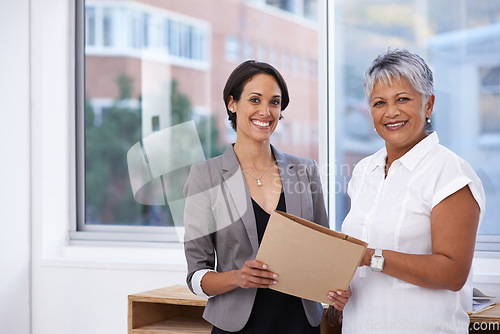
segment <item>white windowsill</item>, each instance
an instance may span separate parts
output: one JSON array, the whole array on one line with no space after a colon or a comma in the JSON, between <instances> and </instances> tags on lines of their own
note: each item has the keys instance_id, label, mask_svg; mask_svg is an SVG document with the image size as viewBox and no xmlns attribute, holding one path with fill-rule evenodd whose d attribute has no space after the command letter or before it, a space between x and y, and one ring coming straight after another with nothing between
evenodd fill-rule
<instances>
[{"instance_id":1,"label":"white windowsill","mask_svg":"<svg viewBox=\"0 0 500 334\"><path fill-rule=\"evenodd\" d=\"M475 252L472 266L473 270L473 282L477 283L500 284L500 252Z\"/></svg>"},{"instance_id":2,"label":"white windowsill","mask_svg":"<svg viewBox=\"0 0 500 334\"><path fill-rule=\"evenodd\" d=\"M108 241L106 246L90 245L68 245L62 248L59 256L42 256L40 260L40 265L44 267L56 267L115 270L136 270L185 272L187 269L182 244L171 244L166 247L155 247L144 245L129 245L123 244L111 245Z\"/></svg>"}]
</instances>

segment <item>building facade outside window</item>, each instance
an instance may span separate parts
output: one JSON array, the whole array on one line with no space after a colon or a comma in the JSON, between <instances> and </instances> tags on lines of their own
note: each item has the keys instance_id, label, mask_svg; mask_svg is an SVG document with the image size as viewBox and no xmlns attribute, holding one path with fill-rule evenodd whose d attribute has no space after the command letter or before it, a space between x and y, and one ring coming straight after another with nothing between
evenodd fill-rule
<instances>
[{"instance_id":1,"label":"building facade outside window","mask_svg":"<svg viewBox=\"0 0 500 334\"><path fill-rule=\"evenodd\" d=\"M231 70L242 61L251 58L272 63L285 75L291 94L291 103L273 138L275 146L286 152L319 160L321 153L318 132L328 125L318 122L322 115L334 120L326 132L335 138L323 174L328 182L331 226L338 230L350 206L346 191L352 169L359 160L383 147L384 143L375 133L362 87L363 73L375 56L391 48L406 48L423 56L434 71L436 102L432 123L442 144L454 151L470 163L483 182L486 193L487 209L479 231L478 250L500 250L500 225L497 221L500 214L500 173L496 167L500 164L500 18L492 13L500 13L500 4L494 0L349 0L327 1L303 0L279 1L263 0L215 1L210 5L191 0L163 6L150 6L147 1L107 1L87 0L85 4L85 158L85 197L80 203L79 231L88 231L95 227L171 227L175 225L169 205L142 205L135 202L127 175L126 153L131 146L151 135L178 124L194 121L205 159L217 155L236 137L227 122L222 97L222 87ZM333 7L334 17L328 17L329 32L336 34L327 50L336 63L320 64L318 29L326 28L318 24L319 7ZM329 98L318 93L319 77L328 67L333 67L335 92L331 110L319 110L319 100ZM170 175L172 179L183 180L187 171L180 169ZM167 198L178 198L180 189L176 189Z\"/></svg>"},{"instance_id":2,"label":"building facade outside window","mask_svg":"<svg viewBox=\"0 0 500 334\"><path fill-rule=\"evenodd\" d=\"M480 80L480 97L481 131L484 135L489 134L495 135L500 133L500 67L484 67L479 70Z\"/></svg>"},{"instance_id":3,"label":"building facade outside window","mask_svg":"<svg viewBox=\"0 0 500 334\"><path fill-rule=\"evenodd\" d=\"M163 191L157 203L141 203L130 179L130 152L139 152L151 175L155 174L154 158L148 152L149 143L179 125L187 127L182 132L194 130L197 139L191 147L182 147L184 140L174 129L175 137L162 136L162 148L180 146L184 153L170 157L165 153L164 159L179 162L199 142L202 160L221 154L235 138L234 130L230 129L222 97L223 86L229 74L238 64L247 59L270 62L281 71L283 54L293 53L303 59L311 59L318 65L318 31L317 14L306 18L304 10L290 12L288 5L283 8L260 1L238 1L230 2L219 0L208 3L192 0L165 3L157 2L154 6L148 1L110 1L84 0L83 39L84 64L81 68L85 81L79 93L85 95L85 107L79 109L84 124L80 124L80 150L84 150L84 169L79 173L80 187L84 189L79 199L79 212L77 232L71 237L86 238L90 232L107 234L124 232L118 238L128 238L136 232L146 240L161 241L177 239L157 237L162 234L168 235L171 228L183 226L177 204L182 198L182 189L189 170L189 161L170 170L157 179ZM318 160L318 140L310 138L315 133L309 129L318 126L318 79L301 72L285 75L292 98L281 125L286 129L285 134L276 133L272 143L281 151ZM297 125L307 123L307 132ZM300 1L302 7L310 1ZM291 141L289 137L302 139ZM199 156L190 163L199 161Z\"/></svg>"},{"instance_id":4,"label":"building facade outside window","mask_svg":"<svg viewBox=\"0 0 500 334\"><path fill-rule=\"evenodd\" d=\"M500 215L500 173L497 167L500 162L500 111L498 70L500 62L500 17L496 14L500 12L500 2L493 0L431 0L392 0L386 1L346 0L333 2L335 14L336 99L335 106L336 129L335 183L336 223L338 229L349 208L349 200L345 192L353 168L358 161L383 147L383 143L373 129L369 109L364 96L362 82L364 72L374 58L388 49L405 48L422 56L433 70L436 100L432 120L433 129L437 131L441 143L468 161L482 180L486 194L486 212L479 230L477 250L500 250L500 225L497 220Z\"/></svg>"}]
</instances>

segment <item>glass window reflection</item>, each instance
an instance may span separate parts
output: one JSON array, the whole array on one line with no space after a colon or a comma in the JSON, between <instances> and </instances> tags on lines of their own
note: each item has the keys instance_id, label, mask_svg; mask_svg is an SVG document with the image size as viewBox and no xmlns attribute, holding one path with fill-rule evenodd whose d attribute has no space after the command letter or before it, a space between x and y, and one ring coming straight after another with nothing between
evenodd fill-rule
<instances>
[{"instance_id":1,"label":"glass window reflection","mask_svg":"<svg viewBox=\"0 0 500 334\"><path fill-rule=\"evenodd\" d=\"M336 148L336 225L338 229L349 208L349 201L345 191L354 165L365 156L372 154L384 145L374 131L369 110L363 93L362 82L364 71L375 57L389 48L406 48L423 56L434 71L436 102L432 119L433 128L438 132L441 143L454 151L470 163L482 181L486 192L486 211L479 234L499 235L500 173L496 167L500 162L500 91L498 71L500 64L500 2L493 0L390 0L384 1L352 0L346 1L335 1L335 28L337 32L335 41L336 69L336 123L342 125L335 128Z\"/></svg>"},{"instance_id":2,"label":"glass window reflection","mask_svg":"<svg viewBox=\"0 0 500 334\"><path fill-rule=\"evenodd\" d=\"M160 138L166 147L189 150L179 146L180 139L159 134L178 125L194 123L204 157L209 158L220 154L235 137L234 131L229 127L222 97L223 84L234 67L244 60L251 58L272 63L285 75L289 89L293 91L292 102L285 112L282 135L277 132L272 143L281 150L318 160L318 140L310 136L317 136L318 105L317 78L311 78L312 67L318 64L317 0L286 1L279 3L262 0L214 1L208 2L192 0L168 2L87 0L85 6L85 214L83 227L101 225L156 226L173 226L177 208L173 205L153 204L147 199L138 202L132 189L127 168L127 153L132 147L139 158L134 163L139 169L146 166L145 174L137 173L139 179L155 173L148 152L152 138ZM160 177L158 203L173 203L182 197L182 187L190 168L179 166ZM281 68L283 62L285 67L291 66L292 56L296 57L300 70L292 73ZM306 133L303 128L299 124L306 124Z\"/></svg>"}]
</instances>

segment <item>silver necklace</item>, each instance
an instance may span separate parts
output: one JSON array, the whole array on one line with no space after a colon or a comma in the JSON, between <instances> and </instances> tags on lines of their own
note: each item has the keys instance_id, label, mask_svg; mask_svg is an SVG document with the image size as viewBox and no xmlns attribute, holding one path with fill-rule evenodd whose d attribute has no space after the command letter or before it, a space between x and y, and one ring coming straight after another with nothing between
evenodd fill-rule
<instances>
[{"instance_id":1,"label":"silver necklace","mask_svg":"<svg viewBox=\"0 0 500 334\"><path fill-rule=\"evenodd\" d=\"M276 160L273 160L273 161L267 168L262 175L258 178L254 176L248 172L244 169L242 169L244 172L253 178L257 180L257 185L259 186L263 185L262 184L261 180L262 178L276 162Z\"/></svg>"}]
</instances>

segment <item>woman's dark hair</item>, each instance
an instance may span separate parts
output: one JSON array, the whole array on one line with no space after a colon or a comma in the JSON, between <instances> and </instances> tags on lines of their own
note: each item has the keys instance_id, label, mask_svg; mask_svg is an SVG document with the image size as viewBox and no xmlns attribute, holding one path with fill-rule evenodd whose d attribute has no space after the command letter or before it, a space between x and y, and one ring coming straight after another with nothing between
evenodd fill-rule
<instances>
[{"instance_id":1,"label":"woman's dark hair","mask_svg":"<svg viewBox=\"0 0 500 334\"><path fill-rule=\"evenodd\" d=\"M228 107L231 95L237 103L240 100L243 89L246 83L257 74L265 74L273 76L276 80L281 91L281 111L285 110L289 103L289 95L286 83L281 74L270 64L253 60L247 60L236 67L230 75L223 90L223 97L228 117L232 127L236 132L236 113L231 112Z\"/></svg>"}]
</instances>

